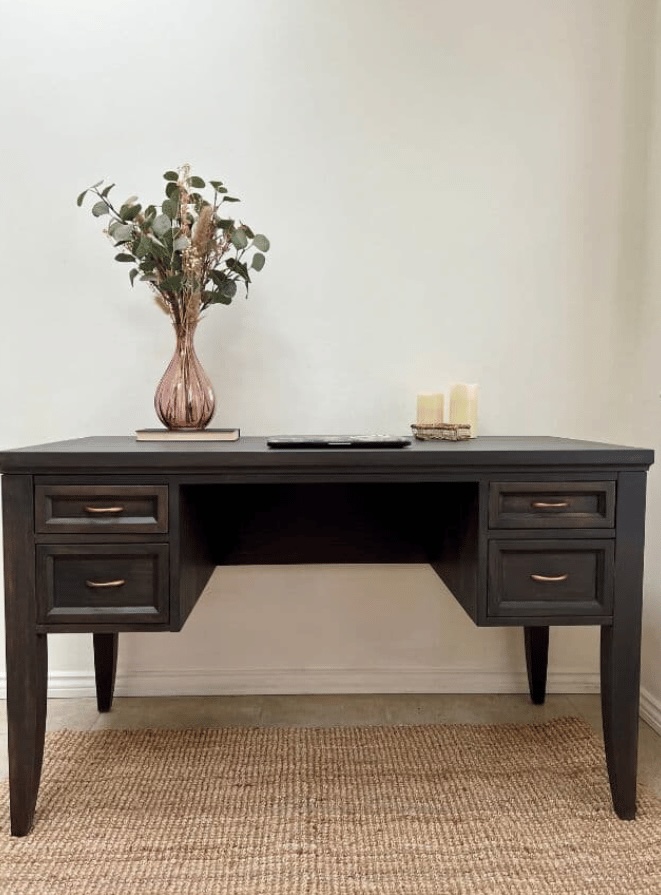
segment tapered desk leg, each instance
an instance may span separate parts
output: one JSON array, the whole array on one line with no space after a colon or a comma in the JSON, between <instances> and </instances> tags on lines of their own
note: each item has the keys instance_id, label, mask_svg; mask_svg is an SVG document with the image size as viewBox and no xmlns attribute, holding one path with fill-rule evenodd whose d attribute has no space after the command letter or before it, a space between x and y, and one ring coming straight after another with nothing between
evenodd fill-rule
<instances>
[{"instance_id":1,"label":"tapered desk leg","mask_svg":"<svg viewBox=\"0 0 661 895\"><path fill-rule=\"evenodd\" d=\"M33 537L33 502L32 477L25 475L5 475L2 479L4 547L7 682L7 704L9 764L10 814L11 833L16 836L25 836L32 827L40 780L44 746L47 686L47 635L36 633L35 563Z\"/></svg>"},{"instance_id":2,"label":"tapered desk leg","mask_svg":"<svg viewBox=\"0 0 661 895\"><path fill-rule=\"evenodd\" d=\"M630 630L622 630L623 625L615 624L601 630L601 687L604 745L614 809L621 819L628 820L636 817L636 799L639 693L639 657L640 643Z\"/></svg>"},{"instance_id":3,"label":"tapered desk leg","mask_svg":"<svg viewBox=\"0 0 661 895\"><path fill-rule=\"evenodd\" d=\"M97 705L99 712L109 712L112 706L115 682L118 647L118 633L93 633L93 642L95 674Z\"/></svg>"},{"instance_id":4,"label":"tapered desk leg","mask_svg":"<svg viewBox=\"0 0 661 895\"><path fill-rule=\"evenodd\" d=\"M616 529L617 533L612 625L601 627L601 694L603 729L606 758L614 809L620 818L625 820L634 819L636 812L636 789L639 710L641 621L645 496L645 473L625 472L618 476Z\"/></svg>"},{"instance_id":5,"label":"tapered desk leg","mask_svg":"<svg viewBox=\"0 0 661 895\"><path fill-rule=\"evenodd\" d=\"M19 656L7 645L7 695L10 813L11 834L15 836L25 836L32 827L41 774L45 733L47 682L47 635L33 635L29 648Z\"/></svg>"},{"instance_id":6,"label":"tapered desk leg","mask_svg":"<svg viewBox=\"0 0 661 895\"><path fill-rule=\"evenodd\" d=\"M549 632L549 626L534 626L524 628L525 652L530 696L533 704L543 704L545 700L547 679Z\"/></svg>"}]
</instances>

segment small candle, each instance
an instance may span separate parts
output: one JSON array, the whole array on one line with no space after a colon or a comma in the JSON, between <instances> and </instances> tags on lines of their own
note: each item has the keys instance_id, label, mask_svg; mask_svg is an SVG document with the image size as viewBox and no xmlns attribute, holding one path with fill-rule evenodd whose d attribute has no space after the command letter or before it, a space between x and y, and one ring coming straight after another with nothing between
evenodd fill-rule
<instances>
[{"instance_id":1,"label":"small candle","mask_svg":"<svg viewBox=\"0 0 661 895\"><path fill-rule=\"evenodd\" d=\"M469 424L471 428L471 437L475 437L477 433L477 422L478 396L479 386L475 384L458 383L452 386L450 394L450 422L458 424Z\"/></svg>"},{"instance_id":2,"label":"small candle","mask_svg":"<svg viewBox=\"0 0 661 895\"><path fill-rule=\"evenodd\" d=\"M444 410L444 395L441 393L425 393L417 395L417 412L416 421L418 425L434 426L443 422Z\"/></svg>"}]
</instances>

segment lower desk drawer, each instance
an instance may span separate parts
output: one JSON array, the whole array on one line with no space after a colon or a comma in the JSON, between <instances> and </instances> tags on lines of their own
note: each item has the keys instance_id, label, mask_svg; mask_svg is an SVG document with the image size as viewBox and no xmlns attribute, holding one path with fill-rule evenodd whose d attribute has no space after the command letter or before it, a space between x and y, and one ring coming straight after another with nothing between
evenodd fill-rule
<instances>
[{"instance_id":1,"label":"lower desk drawer","mask_svg":"<svg viewBox=\"0 0 661 895\"><path fill-rule=\"evenodd\" d=\"M614 551L614 541L568 540L539 540L519 541L502 539L489 541L488 615L492 617L577 616L603 616L612 614Z\"/></svg>"},{"instance_id":2,"label":"lower desk drawer","mask_svg":"<svg viewBox=\"0 0 661 895\"><path fill-rule=\"evenodd\" d=\"M162 544L120 545L38 545L36 560L38 623L166 623L169 618L169 577L168 546Z\"/></svg>"}]
</instances>

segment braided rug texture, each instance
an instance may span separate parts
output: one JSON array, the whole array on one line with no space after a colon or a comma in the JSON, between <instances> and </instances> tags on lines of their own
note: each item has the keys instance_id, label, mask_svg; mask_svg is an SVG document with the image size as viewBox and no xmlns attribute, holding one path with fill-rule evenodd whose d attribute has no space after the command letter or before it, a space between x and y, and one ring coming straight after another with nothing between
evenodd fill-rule
<instances>
[{"instance_id":1,"label":"braided rug texture","mask_svg":"<svg viewBox=\"0 0 661 895\"><path fill-rule=\"evenodd\" d=\"M661 801L641 792L637 821L620 822L612 812L602 747L592 731L579 719L562 719L537 725L440 725L315 729L287 728L239 728L188 730L61 731L49 734L35 829L23 840L9 836L7 783L1 784L0 893L15 895L351 895L620 895L659 895L661 891Z\"/></svg>"}]
</instances>

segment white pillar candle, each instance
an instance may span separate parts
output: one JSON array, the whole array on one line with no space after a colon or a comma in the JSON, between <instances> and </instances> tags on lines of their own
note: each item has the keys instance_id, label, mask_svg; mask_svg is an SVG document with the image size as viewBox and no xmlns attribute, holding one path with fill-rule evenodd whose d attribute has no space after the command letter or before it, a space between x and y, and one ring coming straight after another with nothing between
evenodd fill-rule
<instances>
[{"instance_id":1,"label":"white pillar candle","mask_svg":"<svg viewBox=\"0 0 661 895\"><path fill-rule=\"evenodd\" d=\"M417 395L417 410L416 421L418 425L434 426L443 423L444 419L444 395L441 393L425 393Z\"/></svg>"},{"instance_id":2,"label":"white pillar candle","mask_svg":"<svg viewBox=\"0 0 661 895\"><path fill-rule=\"evenodd\" d=\"M475 384L458 383L452 386L450 393L450 422L457 424L467 424L471 426L471 437L475 437L477 433L477 426L478 396L479 386Z\"/></svg>"}]
</instances>

